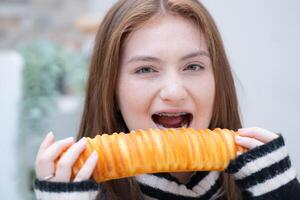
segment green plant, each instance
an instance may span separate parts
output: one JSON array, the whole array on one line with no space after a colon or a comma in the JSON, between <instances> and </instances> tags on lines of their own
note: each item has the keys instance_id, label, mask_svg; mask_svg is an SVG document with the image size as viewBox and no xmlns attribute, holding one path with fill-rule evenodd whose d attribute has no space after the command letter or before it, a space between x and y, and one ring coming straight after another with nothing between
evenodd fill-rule
<instances>
[{"instance_id":1,"label":"green plant","mask_svg":"<svg viewBox=\"0 0 300 200\"><path fill-rule=\"evenodd\" d=\"M18 139L19 147L18 151L19 163L21 167L20 174L21 181L20 182L22 188L31 188L23 186L29 183L34 177L32 175L34 160L38 146L47 131L51 129L49 121L52 112L57 112L57 107L55 103L55 98L60 95L71 95L82 96L84 92L87 69L87 58L84 58L80 53L73 51L58 44L45 40L47 41L38 41L33 43L20 46L19 52L24 59L24 64L22 78L22 95L20 109L20 132ZM29 191L24 191L22 192L29 193Z\"/></svg>"}]
</instances>

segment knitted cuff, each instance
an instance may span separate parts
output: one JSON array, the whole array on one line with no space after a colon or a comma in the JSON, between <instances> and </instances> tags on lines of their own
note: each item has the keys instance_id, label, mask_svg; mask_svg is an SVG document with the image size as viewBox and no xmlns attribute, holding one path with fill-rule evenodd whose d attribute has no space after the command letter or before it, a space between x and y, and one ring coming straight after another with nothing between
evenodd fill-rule
<instances>
[{"instance_id":1,"label":"knitted cuff","mask_svg":"<svg viewBox=\"0 0 300 200\"><path fill-rule=\"evenodd\" d=\"M278 196L277 192L282 193L281 188L286 187L286 185L292 181L298 182L296 178L296 174L294 170L291 166L290 158L289 158L282 135L279 136L279 137L266 144L257 147L239 156L234 160L231 161L226 171L226 172L231 174L235 177L237 185L238 185L246 196L257 199L265 195Z\"/></svg>"},{"instance_id":2,"label":"knitted cuff","mask_svg":"<svg viewBox=\"0 0 300 200\"><path fill-rule=\"evenodd\" d=\"M60 199L69 200L94 200L97 196L100 185L95 182L91 180L84 181L78 182L57 182L41 181L36 179L33 184L35 193L38 200L56 200Z\"/></svg>"}]
</instances>

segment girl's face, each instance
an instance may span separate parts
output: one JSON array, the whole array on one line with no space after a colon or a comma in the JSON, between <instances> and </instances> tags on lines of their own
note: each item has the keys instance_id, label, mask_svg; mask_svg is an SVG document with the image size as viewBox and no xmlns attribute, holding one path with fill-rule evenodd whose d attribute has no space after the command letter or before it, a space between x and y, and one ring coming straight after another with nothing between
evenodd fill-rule
<instances>
[{"instance_id":1,"label":"girl's face","mask_svg":"<svg viewBox=\"0 0 300 200\"><path fill-rule=\"evenodd\" d=\"M203 129L208 127L212 116L215 91L215 85L212 67L207 45L204 36L193 23L181 17L167 14L163 16L153 18L130 34L123 47L117 93L118 105L127 126L129 130L138 129L192 127L196 129Z\"/></svg>"}]
</instances>

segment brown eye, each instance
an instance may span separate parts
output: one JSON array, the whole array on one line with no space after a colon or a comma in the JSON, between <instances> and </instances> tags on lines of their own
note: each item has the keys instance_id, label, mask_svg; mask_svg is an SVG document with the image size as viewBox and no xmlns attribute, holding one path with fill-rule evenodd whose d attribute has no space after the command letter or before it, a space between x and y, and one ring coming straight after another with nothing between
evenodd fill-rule
<instances>
[{"instance_id":1,"label":"brown eye","mask_svg":"<svg viewBox=\"0 0 300 200\"><path fill-rule=\"evenodd\" d=\"M196 71L200 71L200 70L204 69L204 67L200 65L196 64L192 64L188 65L185 69L186 70Z\"/></svg>"}]
</instances>

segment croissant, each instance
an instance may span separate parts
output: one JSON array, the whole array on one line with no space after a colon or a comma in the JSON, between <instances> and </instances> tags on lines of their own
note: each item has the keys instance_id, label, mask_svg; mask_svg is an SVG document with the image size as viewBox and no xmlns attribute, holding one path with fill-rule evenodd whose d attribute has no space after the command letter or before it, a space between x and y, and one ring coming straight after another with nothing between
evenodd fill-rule
<instances>
[{"instance_id":1,"label":"croissant","mask_svg":"<svg viewBox=\"0 0 300 200\"><path fill-rule=\"evenodd\" d=\"M245 149L235 144L233 137L239 133L230 130L217 128L212 131L208 129L202 130L196 130L192 128L181 128L179 129L148 129L147 131L141 130L132 131L128 134L122 133L114 133L111 135L106 134L98 135L94 138L86 138L87 143L87 147L74 164L72 170L72 177L75 177L91 153L95 150L98 154L99 160L91 177L98 183L113 179L133 176L144 173L202 171L223 171L228 165L230 160L235 158L239 152L245 152Z\"/></svg>"}]
</instances>

